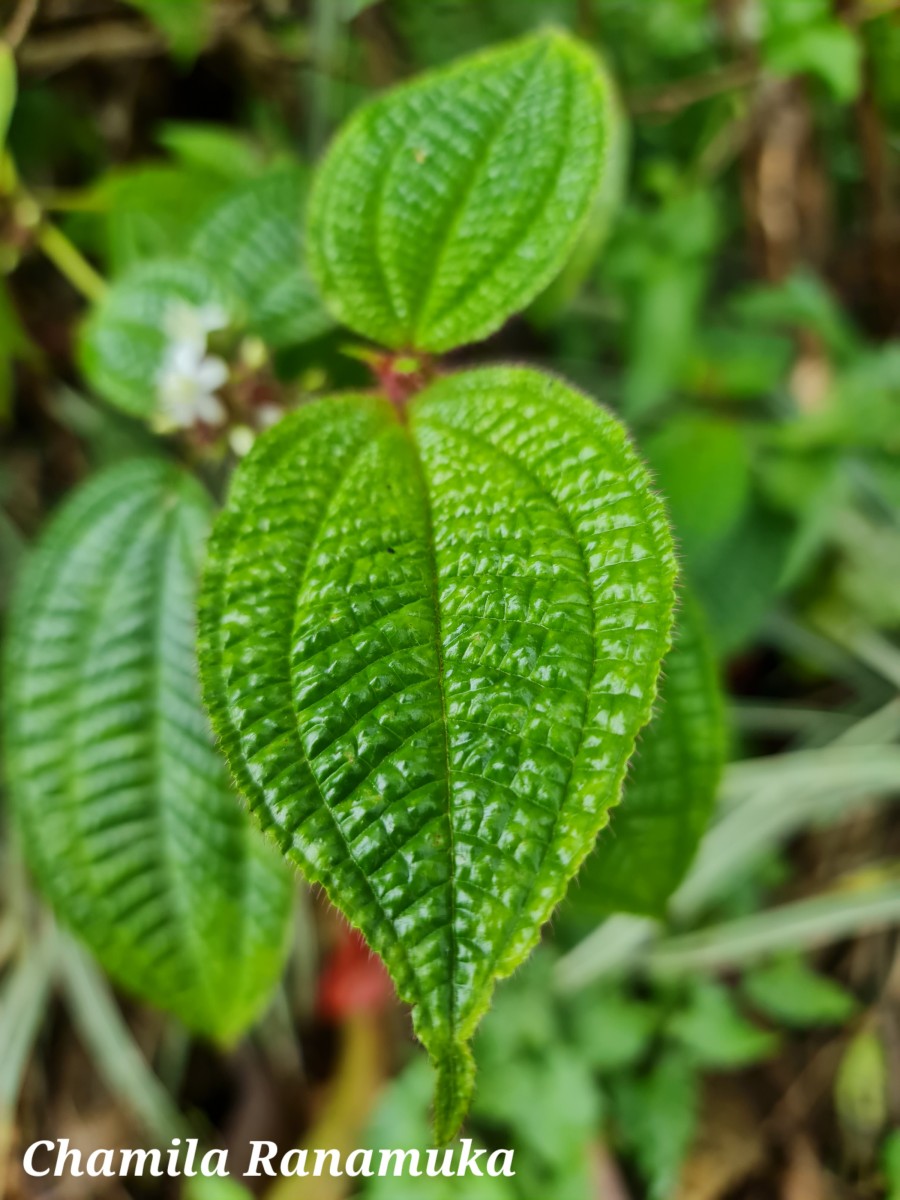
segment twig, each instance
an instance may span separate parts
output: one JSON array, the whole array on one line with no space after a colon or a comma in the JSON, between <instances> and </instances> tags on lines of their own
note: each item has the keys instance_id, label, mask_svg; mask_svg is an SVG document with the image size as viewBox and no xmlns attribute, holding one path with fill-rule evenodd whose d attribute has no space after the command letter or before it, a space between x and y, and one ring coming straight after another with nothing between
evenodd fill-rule
<instances>
[{"instance_id":1,"label":"twig","mask_svg":"<svg viewBox=\"0 0 900 1200\"><path fill-rule=\"evenodd\" d=\"M165 54L168 48L164 35L150 26L126 21L94 22L90 25L64 32L46 34L31 39L20 49L19 62L22 70L32 72L52 72L65 69L85 60L116 60L128 58L147 58Z\"/></svg>"},{"instance_id":2,"label":"twig","mask_svg":"<svg viewBox=\"0 0 900 1200\"><path fill-rule=\"evenodd\" d=\"M42 223L35 242L79 293L92 302L98 301L105 291L106 285L103 279L75 246L59 228L49 223Z\"/></svg>"},{"instance_id":3,"label":"twig","mask_svg":"<svg viewBox=\"0 0 900 1200\"><path fill-rule=\"evenodd\" d=\"M69 281L74 288L90 301L95 302L102 296L106 286L105 282L67 236L57 227L44 219L41 208L20 181L16 165L11 154L0 154L0 196L11 196L33 216L29 221L29 227L36 226L35 243Z\"/></svg>"},{"instance_id":4,"label":"twig","mask_svg":"<svg viewBox=\"0 0 900 1200\"><path fill-rule=\"evenodd\" d=\"M637 94L629 99L628 106L631 112L637 115L654 113L672 114L699 102L730 91L739 90L754 83L760 74L759 64L751 61L742 61L727 65L705 75L695 77L672 85L658 92L647 94Z\"/></svg>"},{"instance_id":5,"label":"twig","mask_svg":"<svg viewBox=\"0 0 900 1200\"><path fill-rule=\"evenodd\" d=\"M26 37L37 12L39 0L19 0L19 3L3 34L3 38L9 46L15 49L19 47Z\"/></svg>"}]
</instances>

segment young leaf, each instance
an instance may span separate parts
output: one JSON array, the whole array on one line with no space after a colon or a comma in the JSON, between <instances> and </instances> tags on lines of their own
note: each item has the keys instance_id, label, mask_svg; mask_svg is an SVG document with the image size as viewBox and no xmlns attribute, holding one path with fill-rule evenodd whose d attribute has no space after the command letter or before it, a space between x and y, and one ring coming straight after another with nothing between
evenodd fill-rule
<instances>
[{"instance_id":1,"label":"young leaf","mask_svg":"<svg viewBox=\"0 0 900 1200\"><path fill-rule=\"evenodd\" d=\"M415 81L365 106L340 134L322 166L309 203L310 262L328 307L342 323L385 346L439 353L486 336L535 298L563 267L591 213L603 180L611 126L617 117L611 89L594 54L562 33L546 32L477 55Z\"/></svg>"},{"instance_id":2,"label":"young leaf","mask_svg":"<svg viewBox=\"0 0 900 1200\"><path fill-rule=\"evenodd\" d=\"M302 228L305 188L302 174L296 170L281 169L237 187L212 209L198 228L191 245L191 254L217 275L245 307L250 327L272 348L298 344L322 334L332 326L331 317L324 311L305 269Z\"/></svg>"},{"instance_id":3,"label":"young leaf","mask_svg":"<svg viewBox=\"0 0 900 1200\"><path fill-rule=\"evenodd\" d=\"M644 471L618 422L583 396L535 371L497 368L446 377L415 398L404 425L389 402L373 396L340 396L303 407L262 438L236 474L230 500L215 530L201 608L201 658L206 698L236 778L255 811L309 878L319 883L386 962L401 995L413 1005L416 1030L439 1067L436 1129L446 1139L463 1117L473 1075L468 1044L498 977L508 975L527 955L616 800L637 732L650 716L660 660L668 644L675 567L667 524Z\"/></svg>"},{"instance_id":4,"label":"young leaf","mask_svg":"<svg viewBox=\"0 0 900 1200\"><path fill-rule=\"evenodd\" d=\"M812 970L801 956L791 956L751 970L744 978L744 990L747 997L761 1012L788 1026L801 1029L842 1023L850 1018L856 1009L856 999L838 983Z\"/></svg>"},{"instance_id":5,"label":"young leaf","mask_svg":"<svg viewBox=\"0 0 900 1200\"><path fill-rule=\"evenodd\" d=\"M10 791L30 866L57 913L87 943L110 974L127 988L179 1016L190 1028L230 1042L256 1017L282 967L291 890L287 871L256 830L229 784L200 703L193 646L196 576L210 517L210 504L196 482L160 460L133 460L102 473L77 493L52 524L19 581L9 630L5 716Z\"/></svg>"},{"instance_id":6,"label":"young leaf","mask_svg":"<svg viewBox=\"0 0 900 1200\"><path fill-rule=\"evenodd\" d=\"M726 739L724 709L715 662L697 606L686 597L679 614L673 647L665 662L659 711L642 736L625 789L625 803L616 811L580 877L575 902L594 913L630 912L657 917L686 873L709 820L725 757Z\"/></svg>"},{"instance_id":7,"label":"young leaf","mask_svg":"<svg viewBox=\"0 0 900 1200\"><path fill-rule=\"evenodd\" d=\"M736 1007L727 988L710 980L703 980L694 990L687 1007L674 1015L668 1027L668 1034L685 1049L694 1065L716 1069L732 1069L751 1064L771 1055L777 1045L776 1035L759 1028L746 1019Z\"/></svg>"},{"instance_id":8,"label":"young leaf","mask_svg":"<svg viewBox=\"0 0 900 1200\"><path fill-rule=\"evenodd\" d=\"M168 316L185 304L200 309L211 304L227 313L234 305L215 276L201 264L184 259L161 259L143 263L110 286L82 328L80 352L81 366L89 382L105 400L133 415L147 417L153 413L157 400L157 375L162 364L169 337L165 327Z\"/></svg>"}]
</instances>

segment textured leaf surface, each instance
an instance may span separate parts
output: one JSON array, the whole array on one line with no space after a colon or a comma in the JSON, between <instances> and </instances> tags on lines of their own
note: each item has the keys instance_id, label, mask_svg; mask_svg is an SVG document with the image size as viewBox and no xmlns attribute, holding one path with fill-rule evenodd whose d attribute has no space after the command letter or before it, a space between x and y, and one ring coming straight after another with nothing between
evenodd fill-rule
<instances>
[{"instance_id":1,"label":"textured leaf surface","mask_svg":"<svg viewBox=\"0 0 900 1200\"><path fill-rule=\"evenodd\" d=\"M529 952L619 793L636 734L648 718L670 626L674 568L668 529L643 469L616 420L581 395L537 372L488 369L445 378L414 400L406 427L387 402L372 396L344 396L305 406L262 438L236 475L230 500L214 532L201 612L201 661L208 704L236 778L262 821L309 877L319 882L384 959L402 996L413 1005L417 1032L439 1065L437 1128L446 1137L461 1118L473 1070L466 1044L487 1005L495 978L510 973Z\"/></svg>"},{"instance_id":2,"label":"textured leaf surface","mask_svg":"<svg viewBox=\"0 0 900 1200\"><path fill-rule=\"evenodd\" d=\"M194 605L196 576L210 517L209 503L195 482L161 461L135 460L96 476L62 511L31 558L17 591L8 639L6 718L9 784L29 863L58 915L85 940L109 972L125 986L178 1016L193 1029L230 1041L256 1016L281 970L290 902L289 873L258 832L230 786L200 702L194 651Z\"/></svg>"},{"instance_id":3,"label":"textured leaf surface","mask_svg":"<svg viewBox=\"0 0 900 1200\"><path fill-rule=\"evenodd\" d=\"M709 820L725 758L726 740L724 706L717 675L717 667L697 606L686 596L679 612L673 647L665 660L660 702L654 719L642 735L626 784L623 803L614 814L578 880L577 904L593 913L629 912L659 916L690 865Z\"/></svg>"},{"instance_id":4,"label":"textured leaf surface","mask_svg":"<svg viewBox=\"0 0 900 1200\"><path fill-rule=\"evenodd\" d=\"M180 303L198 307L214 303L228 312L234 307L216 277L201 264L179 259L162 259L143 263L111 285L82 328L80 353L81 365L89 382L105 400L134 415L149 417L156 405L156 379L167 345L164 323L167 312Z\"/></svg>"},{"instance_id":5,"label":"textured leaf surface","mask_svg":"<svg viewBox=\"0 0 900 1200\"><path fill-rule=\"evenodd\" d=\"M218 274L230 291L240 299L246 311L250 327L272 348L298 344L323 334L332 324L305 269L302 220L305 198L304 178L300 171L282 169L238 187L215 206L200 225L190 247L193 256Z\"/></svg>"},{"instance_id":6,"label":"textured leaf surface","mask_svg":"<svg viewBox=\"0 0 900 1200\"><path fill-rule=\"evenodd\" d=\"M565 264L591 212L601 186L615 107L599 62L585 47L562 34L549 32L491 50L424 77L364 107L340 134L322 166L309 204L310 262L328 306L342 323L386 346L440 352L487 336L540 293Z\"/></svg>"}]
</instances>

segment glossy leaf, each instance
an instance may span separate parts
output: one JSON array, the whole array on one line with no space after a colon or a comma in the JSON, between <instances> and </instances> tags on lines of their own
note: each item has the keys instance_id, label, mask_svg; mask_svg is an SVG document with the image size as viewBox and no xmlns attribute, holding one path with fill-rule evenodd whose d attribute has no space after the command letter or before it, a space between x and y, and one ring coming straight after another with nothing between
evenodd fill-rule
<instances>
[{"instance_id":1,"label":"glossy leaf","mask_svg":"<svg viewBox=\"0 0 900 1200\"><path fill-rule=\"evenodd\" d=\"M535 371L496 368L446 377L413 400L405 426L390 403L372 395L336 397L303 407L262 438L237 473L228 505L215 530L201 611L201 666L213 721L241 789L286 851L365 935L414 1009L415 1028L439 1066L436 1126L442 1139L451 1135L463 1115L473 1073L467 1042L488 1005L495 978L509 974L527 955L616 800L637 733L651 712L660 658L667 647L675 567L667 525L644 471L618 422L583 396Z\"/></svg>"},{"instance_id":2,"label":"glossy leaf","mask_svg":"<svg viewBox=\"0 0 900 1200\"><path fill-rule=\"evenodd\" d=\"M212 304L226 311L233 310L234 304L226 294L217 278L203 265L184 259L160 259L141 264L110 286L82 329L80 355L82 368L89 382L106 401L134 415L149 417L156 407L157 376L164 357L169 336L165 328L167 314L184 304L197 308Z\"/></svg>"},{"instance_id":3,"label":"glossy leaf","mask_svg":"<svg viewBox=\"0 0 900 1200\"><path fill-rule=\"evenodd\" d=\"M200 225L191 244L192 256L206 265L245 306L249 327L272 348L300 344L327 331L332 324L305 269L302 224L305 195L304 179L300 171L281 169L240 186L212 208Z\"/></svg>"},{"instance_id":4,"label":"glossy leaf","mask_svg":"<svg viewBox=\"0 0 900 1200\"><path fill-rule=\"evenodd\" d=\"M283 961L291 888L287 871L262 838L232 790L200 704L193 645L196 576L210 517L210 504L196 482L159 460L134 460L102 473L77 493L51 525L32 557L17 589L9 632L5 721L10 792L29 863L56 913L87 943L110 974L130 990L179 1016L190 1028L230 1042L255 1018L277 978Z\"/></svg>"},{"instance_id":5,"label":"glossy leaf","mask_svg":"<svg viewBox=\"0 0 900 1200\"><path fill-rule=\"evenodd\" d=\"M590 216L602 184L612 124L617 118L611 91L598 59L586 48L562 33L546 32L480 54L423 77L365 106L340 134L322 166L309 204L310 261L327 305L342 323L385 346L438 353L485 337L534 299L564 266Z\"/></svg>"},{"instance_id":6,"label":"glossy leaf","mask_svg":"<svg viewBox=\"0 0 900 1200\"><path fill-rule=\"evenodd\" d=\"M579 879L575 899L579 906L596 914L620 911L656 916L662 913L668 899L684 877L709 822L725 757L726 741L724 706L717 675L717 667L697 608L687 597L680 608L674 643L664 665L661 697L654 719L642 735L625 787L625 803L615 812Z\"/></svg>"}]
</instances>

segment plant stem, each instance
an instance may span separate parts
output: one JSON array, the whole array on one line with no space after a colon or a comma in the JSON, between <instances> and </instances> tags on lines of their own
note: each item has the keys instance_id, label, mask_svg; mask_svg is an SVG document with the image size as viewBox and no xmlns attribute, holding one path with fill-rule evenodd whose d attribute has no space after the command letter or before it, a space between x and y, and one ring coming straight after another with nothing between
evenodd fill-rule
<instances>
[{"instance_id":1,"label":"plant stem","mask_svg":"<svg viewBox=\"0 0 900 1200\"><path fill-rule=\"evenodd\" d=\"M79 293L92 302L97 302L106 291L106 283L81 253L59 228L45 221L41 226L36 241L38 246Z\"/></svg>"},{"instance_id":2,"label":"plant stem","mask_svg":"<svg viewBox=\"0 0 900 1200\"><path fill-rule=\"evenodd\" d=\"M0 155L0 195L7 195L32 207L39 216L35 243L79 293L91 302L97 302L106 290L106 283L66 235L56 226L46 220L42 210L33 197L22 184L14 161L9 153Z\"/></svg>"},{"instance_id":3,"label":"plant stem","mask_svg":"<svg viewBox=\"0 0 900 1200\"><path fill-rule=\"evenodd\" d=\"M18 5L3 34L3 40L15 50L23 42L37 13L39 0L20 0Z\"/></svg>"}]
</instances>

